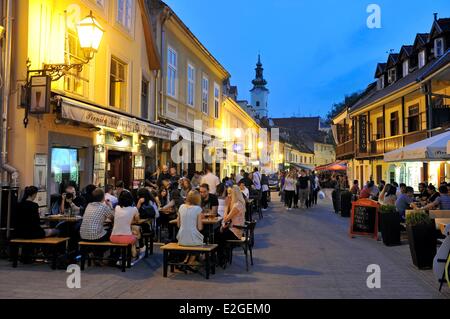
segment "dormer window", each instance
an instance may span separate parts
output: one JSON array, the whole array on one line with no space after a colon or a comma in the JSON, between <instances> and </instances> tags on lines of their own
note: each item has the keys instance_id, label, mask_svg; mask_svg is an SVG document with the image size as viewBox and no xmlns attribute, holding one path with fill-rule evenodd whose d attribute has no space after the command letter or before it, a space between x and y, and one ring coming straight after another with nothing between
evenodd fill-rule
<instances>
[{"instance_id":1,"label":"dormer window","mask_svg":"<svg viewBox=\"0 0 450 319\"><path fill-rule=\"evenodd\" d=\"M409 60L405 60L403 63L402 67L403 71L403 77L407 76L409 73Z\"/></svg>"},{"instance_id":2,"label":"dormer window","mask_svg":"<svg viewBox=\"0 0 450 319\"><path fill-rule=\"evenodd\" d=\"M436 58L442 56L444 53L444 42L443 38L438 38L434 40L434 53Z\"/></svg>"},{"instance_id":3,"label":"dormer window","mask_svg":"<svg viewBox=\"0 0 450 319\"><path fill-rule=\"evenodd\" d=\"M383 89L385 85L384 84L384 75L382 75L378 78L377 83L377 89L379 90Z\"/></svg>"},{"instance_id":4,"label":"dormer window","mask_svg":"<svg viewBox=\"0 0 450 319\"><path fill-rule=\"evenodd\" d=\"M396 70L395 68L391 68L390 70L389 68L388 75L388 83L390 84L395 82L396 80Z\"/></svg>"},{"instance_id":5,"label":"dormer window","mask_svg":"<svg viewBox=\"0 0 450 319\"><path fill-rule=\"evenodd\" d=\"M423 50L419 52L418 57L418 68L423 68L421 67L425 66L425 50Z\"/></svg>"}]
</instances>

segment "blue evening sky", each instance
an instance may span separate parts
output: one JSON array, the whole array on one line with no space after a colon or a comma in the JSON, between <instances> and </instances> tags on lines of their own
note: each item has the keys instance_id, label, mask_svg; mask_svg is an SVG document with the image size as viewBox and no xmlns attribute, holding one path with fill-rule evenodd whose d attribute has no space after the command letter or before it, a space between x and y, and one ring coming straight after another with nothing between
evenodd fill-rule
<instances>
[{"instance_id":1,"label":"blue evening sky","mask_svg":"<svg viewBox=\"0 0 450 319\"><path fill-rule=\"evenodd\" d=\"M298 115L303 116L318 115L325 116L333 103L341 101L345 95L365 88L373 79L377 62L385 62L388 52L391 48L398 52L402 44L412 44L416 33L429 32L433 21L433 12L438 12L440 17L450 17L450 0L444 0L307 0L165 0L208 49L230 73L232 85L238 85L239 99L248 99L258 52L260 52L266 79L270 90L269 103L269 116L276 117ZM369 15L366 11L367 5L377 3L381 8L381 29L369 29L365 24Z\"/></svg>"}]
</instances>

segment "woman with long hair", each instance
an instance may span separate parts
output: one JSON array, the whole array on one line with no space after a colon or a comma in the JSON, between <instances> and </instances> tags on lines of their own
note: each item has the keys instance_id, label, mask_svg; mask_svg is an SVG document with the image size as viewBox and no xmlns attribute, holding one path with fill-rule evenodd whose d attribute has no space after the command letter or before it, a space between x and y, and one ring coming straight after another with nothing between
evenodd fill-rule
<instances>
[{"instance_id":1,"label":"woman with long hair","mask_svg":"<svg viewBox=\"0 0 450 319\"><path fill-rule=\"evenodd\" d=\"M287 210L291 210L295 194L296 194L297 175L295 171L293 170L288 173L288 174L285 179L283 187L283 190L285 194L285 198L286 208Z\"/></svg>"},{"instance_id":2,"label":"woman with long hair","mask_svg":"<svg viewBox=\"0 0 450 319\"><path fill-rule=\"evenodd\" d=\"M224 252L225 246L227 240L237 240L241 238L243 234L242 229L235 228L234 225L244 225L246 207L246 203L241 191L238 186L234 185L231 189L231 197L229 206L225 208L224 217L222 222L222 226L217 234L216 239L218 246L218 254L219 264L223 266L226 264L227 260Z\"/></svg>"},{"instance_id":3,"label":"woman with long hair","mask_svg":"<svg viewBox=\"0 0 450 319\"><path fill-rule=\"evenodd\" d=\"M47 237L55 236L59 233L57 229L43 229L40 225L40 219L39 208L38 204L34 202L36 198L38 192L38 188L34 186L25 187L24 193L21 201L18 205L17 212L17 216L15 228L15 237L19 238L32 239L37 239Z\"/></svg>"}]
</instances>

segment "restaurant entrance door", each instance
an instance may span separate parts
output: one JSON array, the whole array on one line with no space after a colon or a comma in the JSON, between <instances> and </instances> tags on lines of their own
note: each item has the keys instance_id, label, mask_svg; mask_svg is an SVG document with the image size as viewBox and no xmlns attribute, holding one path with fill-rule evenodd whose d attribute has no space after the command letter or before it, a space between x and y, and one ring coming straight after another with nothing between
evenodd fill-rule
<instances>
[{"instance_id":1,"label":"restaurant entrance door","mask_svg":"<svg viewBox=\"0 0 450 319\"><path fill-rule=\"evenodd\" d=\"M108 150L107 175L107 183L114 185L119 181L123 181L126 188L132 189L131 181L132 182L131 174L132 170L132 154L128 152L124 152L112 150Z\"/></svg>"}]
</instances>

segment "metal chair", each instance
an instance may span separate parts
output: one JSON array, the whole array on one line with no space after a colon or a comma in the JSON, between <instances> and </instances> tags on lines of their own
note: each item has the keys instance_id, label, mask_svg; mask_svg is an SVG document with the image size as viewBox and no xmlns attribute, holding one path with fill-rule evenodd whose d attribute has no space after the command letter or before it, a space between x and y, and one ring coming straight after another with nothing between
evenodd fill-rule
<instances>
[{"instance_id":1,"label":"metal chair","mask_svg":"<svg viewBox=\"0 0 450 319\"><path fill-rule=\"evenodd\" d=\"M254 245L254 230L256 225L256 221L246 221L244 225L234 225L235 228L244 230L244 235L241 239L233 240L227 240L226 243L228 250L229 255L229 259L230 265L232 262L233 249L237 247L242 247L245 255L246 261L246 270L249 271L248 256L250 253L250 260L253 267L253 258L252 249Z\"/></svg>"}]
</instances>

